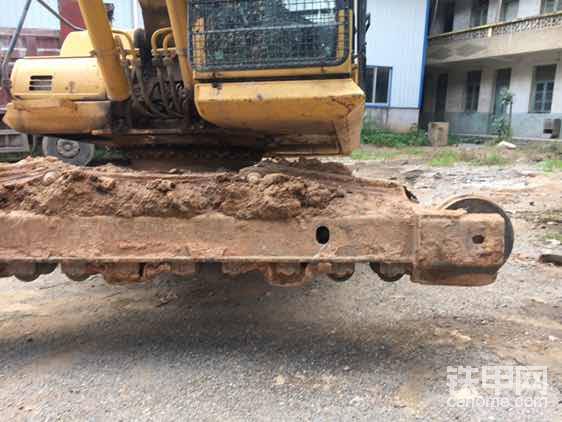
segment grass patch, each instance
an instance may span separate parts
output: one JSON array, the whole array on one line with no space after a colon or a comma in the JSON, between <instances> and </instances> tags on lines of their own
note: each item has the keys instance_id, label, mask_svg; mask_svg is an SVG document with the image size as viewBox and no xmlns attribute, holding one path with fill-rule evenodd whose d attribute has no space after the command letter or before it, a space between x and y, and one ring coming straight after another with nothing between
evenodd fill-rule
<instances>
[{"instance_id":1,"label":"grass patch","mask_svg":"<svg viewBox=\"0 0 562 422\"><path fill-rule=\"evenodd\" d=\"M4 162L8 163L12 162L16 162L28 156L30 154L24 153L0 153L0 162Z\"/></svg>"},{"instance_id":2,"label":"grass patch","mask_svg":"<svg viewBox=\"0 0 562 422\"><path fill-rule=\"evenodd\" d=\"M555 240L562 243L562 233L548 233L544 238L546 241L551 240Z\"/></svg>"},{"instance_id":3,"label":"grass patch","mask_svg":"<svg viewBox=\"0 0 562 422\"><path fill-rule=\"evenodd\" d=\"M365 147L352 153L351 158L355 160L362 160L385 161L397 159L415 159L428 162L430 166L437 167L451 167L459 163L463 163L476 166L502 166L510 164L516 157L505 154L495 148L486 147L471 149L453 147L441 148L429 148L414 146L405 146L407 147L393 148L384 147L376 148Z\"/></svg>"},{"instance_id":4,"label":"grass patch","mask_svg":"<svg viewBox=\"0 0 562 422\"><path fill-rule=\"evenodd\" d=\"M476 158L472 163L476 165L491 166L500 166L509 164L510 160L504 157L496 152L491 152L486 154L482 157Z\"/></svg>"},{"instance_id":5,"label":"grass patch","mask_svg":"<svg viewBox=\"0 0 562 422\"><path fill-rule=\"evenodd\" d=\"M457 151L451 150L441 150L436 152L433 156L430 161L430 165L436 167L449 167L454 166L457 162L461 161L461 156Z\"/></svg>"},{"instance_id":6,"label":"grass patch","mask_svg":"<svg viewBox=\"0 0 562 422\"><path fill-rule=\"evenodd\" d=\"M360 149L355 151L351 154L351 158L355 160L370 160L381 161L390 160L399 156L400 152L397 150L373 150L369 151Z\"/></svg>"},{"instance_id":7,"label":"grass patch","mask_svg":"<svg viewBox=\"0 0 562 422\"><path fill-rule=\"evenodd\" d=\"M376 128L363 129L361 137L363 144L383 147L396 148L431 146L426 132L422 130L414 130L407 133L395 133L387 130ZM480 138L471 138L461 137L451 134L448 139L448 145L457 145L465 143L482 144L483 140Z\"/></svg>"},{"instance_id":8,"label":"grass patch","mask_svg":"<svg viewBox=\"0 0 562 422\"><path fill-rule=\"evenodd\" d=\"M429 145L429 141L425 132L417 130L406 133L395 133L388 131L374 128L376 129L364 129L361 136L363 144L385 147L400 148L412 146L424 146Z\"/></svg>"},{"instance_id":9,"label":"grass patch","mask_svg":"<svg viewBox=\"0 0 562 422\"><path fill-rule=\"evenodd\" d=\"M400 151L402 155L411 156L417 156L424 155L426 152L427 148L419 147L407 147L400 150Z\"/></svg>"},{"instance_id":10,"label":"grass patch","mask_svg":"<svg viewBox=\"0 0 562 422\"><path fill-rule=\"evenodd\" d=\"M459 149L443 149L437 151L430 159L430 165L436 167L450 167L455 165L458 163L465 163L478 166L501 166L509 164L511 160L496 151L474 150L476 151Z\"/></svg>"},{"instance_id":11,"label":"grass patch","mask_svg":"<svg viewBox=\"0 0 562 422\"><path fill-rule=\"evenodd\" d=\"M471 143L470 140L464 139L458 136L450 134L449 137L448 141L449 145L458 145L464 143Z\"/></svg>"},{"instance_id":12,"label":"grass patch","mask_svg":"<svg viewBox=\"0 0 562 422\"><path fill-rule=\"evenodd\" d=\"M351 154L351 158L355 160L363 160L386 161L401 158L418 157L424 155L428 149L421 147L416 147L390 148L382 147L380 148L365 148L356 150Z\"/></svg>"},{"instance_id":13,"label":"grass patch","mask_svg":"<svg viewBox=\"0 0 562 422\"><path fill-rule=\"evenodd\" d=\"M542 163L542 167L543 171L548 172L555 172L562 171L562 159L548 159L550 160L546 160Z\"/></svg>"}]
</instances>

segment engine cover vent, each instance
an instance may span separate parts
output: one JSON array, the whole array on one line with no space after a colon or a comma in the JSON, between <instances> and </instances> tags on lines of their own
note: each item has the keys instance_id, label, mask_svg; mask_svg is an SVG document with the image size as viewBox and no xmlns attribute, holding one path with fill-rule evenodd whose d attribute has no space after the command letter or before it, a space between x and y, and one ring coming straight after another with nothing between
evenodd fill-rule
<instances>
[{"instance_id":1,"label":"engine cover vent","mask_svg":"<svg viewBox=\"0 0 562 422\"><path fill-rule=\"evenodd\" d=\"M53 75L34 75L30 77L29 87L29 91L52 91Z\"/></svg>"}]
</instances>

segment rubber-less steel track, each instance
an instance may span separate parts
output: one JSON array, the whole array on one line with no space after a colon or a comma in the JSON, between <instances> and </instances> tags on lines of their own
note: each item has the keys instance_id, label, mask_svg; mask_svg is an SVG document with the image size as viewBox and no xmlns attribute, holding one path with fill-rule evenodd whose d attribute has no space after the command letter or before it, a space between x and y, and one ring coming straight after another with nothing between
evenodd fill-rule
<instances>
[{"instance_id":1,"label":"rubber-less steel track","mask_svg":"<svg viewBox=\"0 0 562 422\"><path fill-rule=\"evenodd\" d=\"M430 209L419 205L405 188L392 182L354 178L344 166L315 160L267 161L238 171L153 173L108 166L87 169L74 167L49 159L27 159L17 164L0 166L0 276L16 276L27 281L53 270L59 263L65 273L77 281L100 272L109 282L133 282L150 280L162 274L191 275L204 263L221 263L225 274L261 271L271 283L286 286L301 285L323 272L339 282L351 277L356 263L365 262L384 280L393 281L408 273L413 281L432 284L481 285L492 283L509 254L512 238L508 234L507 217L489 207L463 206L467 209L454 209L455 201L449 201L446 209ZM490 202L479 198L463 198L463 204L477 201ZM471 209L485 210L475 214Z\"/></svg>"}]
</instances>

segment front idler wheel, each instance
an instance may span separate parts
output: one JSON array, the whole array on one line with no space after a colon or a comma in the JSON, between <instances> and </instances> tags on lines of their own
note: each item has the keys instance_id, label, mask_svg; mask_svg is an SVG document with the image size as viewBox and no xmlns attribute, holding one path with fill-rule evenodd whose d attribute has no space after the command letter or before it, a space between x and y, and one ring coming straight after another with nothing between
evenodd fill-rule
<instances>
[{"instance_id":1,"label":"front idler wheel","mask_svg":"<svg viewBox=\"0 0 562 422\"><path fill-rule=\"evenodd\" d=\"M496 214L501 216L505 222L504 237L504 263L507 261L513 250L515 237L514 233L514 229L510 219L506 212L498 205L488 199L476 196L467 195L450 198L439 208L449 210L454 210L463 209L470 214ZM480 239L475 238L473 242L478 243Z\"/></svg>"}]
</instances>

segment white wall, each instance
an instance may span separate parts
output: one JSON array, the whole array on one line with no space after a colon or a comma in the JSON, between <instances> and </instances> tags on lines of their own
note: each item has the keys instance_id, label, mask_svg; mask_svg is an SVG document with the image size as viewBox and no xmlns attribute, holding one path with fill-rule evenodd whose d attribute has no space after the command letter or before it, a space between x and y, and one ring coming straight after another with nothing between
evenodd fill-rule
<instances>
[{"instance_id":1,"label":"white wall","mask_svg":"<svg viewBox=\"0 0 562 422\"><path fill-rule=\"evenodd\" d=\"M392 66L392 78L390 100L390 107L418 108L420 90L423 68L427 8L429 0L368 0L368 10L371 14L372 24L367 36L367 64L374 66Z\"/></svg>"},{"instance_id":2,"label":"white wall","mask_svg":"<svg viewBox=\"0 0 562 422\"><path fill-rule=\"evenodd\" d=\"M513 108L513 113L526 113L529 109L532 80L532 66L528 64L521 63L513 65L510 86L510 91L514 93Z\"/></svg>"},{"instance_id":3,"label":"white wall","mask_svg":"<svg viewBox=\"0 0 562 422\"><path fill-rule=\"evenodd\" d=\"M541 0L520 0L519 4L518 17L522 17L535 16L540 14L541 6Z\"/></svg>"},{"instance_id":4,"label":"white wall","mask_svg":"<svg viewBox=\"0 0 562 422\"><path fill-rule=\"evenodd\" d=\"M109 2L113 3L115 7L114 22L114 26L120 28L133 28L133 7L132 3L137 0L103 0L109 3Z\"/></svg>"},{"instance_id":5,"label":"white wall","mask_svg":"<svg viewBox=\"0 0 562 422\"><path fill-rule=\"evenodd\" d=\"M419 119L419 109L400 109L378 108L367 108L364 119L364 127L368 129L377 128L384 128L395 132L406 133L417 127Z\"/></svg>"},{"instance_id":6,"label":"white wall","mask_svg":"<svg viewBox=\"0 0 562 422\"><path fill-rule=\"evenodd\" d=\"M495 86L496 70L492 68L482 68L481 84L480 88L479 97L478 110L482 110L484 112L491 111L493 110L494 94L495 96L494 90Z\"/></svg>"}]
</instances>

